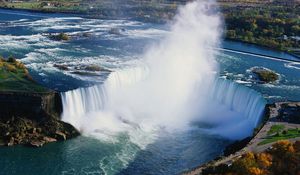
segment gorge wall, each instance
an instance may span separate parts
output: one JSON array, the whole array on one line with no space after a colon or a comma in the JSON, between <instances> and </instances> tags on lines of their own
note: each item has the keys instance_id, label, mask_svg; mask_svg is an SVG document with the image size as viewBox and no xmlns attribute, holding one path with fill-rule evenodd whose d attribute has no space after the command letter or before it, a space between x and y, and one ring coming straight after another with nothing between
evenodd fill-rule
<instances>
[{"instance_id":1,"label":"gorge wall","mask_svg":"<svg viewBox=\"0 0 300 175\"><path fill-rule=\"evenodd\" d=\"M42 116L46 114L49 114L54 117L59 118L60 115L62 111L62 104L61 100L60 95L59 93L52 91L48 91L50 92L42 93L17 92L0 92L0 118L5 118L13 116L21 116L33 119L39 119L36 117Z\"/></svg>"},{"instance_id":2,"label":"gorge wall","mask_svg":"<svg viewBox=\"0 0 300 175\"><path fill-rule=\"evenodd\" d=\"M53 91L43 93L21 92L4 92L0 92L0 145L10 146L19 144L37 147L43 146L46 143L69 139L79 135L79 132L71 125L60 120L60 115L62 111L62 104L60 94Z\"/></svg>"}]
</instances>

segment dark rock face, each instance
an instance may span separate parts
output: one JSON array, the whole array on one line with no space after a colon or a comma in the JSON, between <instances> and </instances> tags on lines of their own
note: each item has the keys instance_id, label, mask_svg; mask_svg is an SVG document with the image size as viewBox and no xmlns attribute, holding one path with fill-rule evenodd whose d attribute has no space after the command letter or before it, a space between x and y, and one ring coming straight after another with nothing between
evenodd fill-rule
<instances>
[{"instance_id":1,"label":"dark rock face","mask_svg":"<svg viewBox=\"0 0 300 175\"><path fill-rule=\"evenodd\" d=\"M78 71L74 71L70 73L83 76L99 76L99 74L92 72L88 72Z\"/></svg>"},{"instance_id":2,"label":"dark rock face","mask_svg":"<svg viewBox=\"0 0 300 175\"><path fill-rule=\"evenodd\" d=\"M70 36L69 36L66 34L65 33L53 34L50 33L48 37L53 40L58 41L66 41L70 40Z\"/></svg>"},{"instance_id":3,"label":"dark rock face","mask_svg":"<svg viewBox=\"0 0 300 175\"><path fill-rule=\"evenodd\" d=\"M59 64L54 64L54 68L55 67L61 70L66 70L64 71L69 70L68 66Z\"/></svg>"},{"instance_id":4,"label":"dark rock face","mask_svg":"<svg viewBox=\"0 0 300 175\"><path fill-rule=\"evenodd\" d=\"M275 119L282 122L286 122L291 123L300 124L300 102L278 102L277 104L276 102L273 108L274 114L273 114Z\"/></svg>"},{"instance_id":5,"label":"dark rock face","mask_svg":"<svg viewBox=\"0 0 300 175\"><path fill-rule=\"evenodd\" d=\"M123 34L122 33L123 31L124 33L125 29L119 28L111 28L109 31L110 34L119 35Z\"/></svg>"},{"instance_id":6,"label":"dark rock face","mask_svg":"<svg viewBox=\"0 0 300 175\"><path fill-rule=\"evenodd\" d=\"M35 119L37 117L44 115L44 113L50 114L54 117L58 118L62 111L62 103L59 94L55 92L39 93L33 93L13 92L1 92L0 95L0 118L3 119L8 118L8 120L12 116L24 116L27 118Z\"/></svg>"},{"instance_id":7,"label":"dark rock face","mask_svg":"<svg viewBox=\"0 0 300 175\"><path fill-rule=\"evenodd\" d=\"M224 151L223 152L224 156L230 156L228 155L233 154L238 151L242 149L251 141L252 137L247 137L247 138L233 142L233 143L227 146L226 147Z\"/></svg>"},{"instance_id":8,"label":"dark rock face","mask_svg":"<svg viewBox=\"0 0 300 175\"><path fill-rule=\"evenodd\" d=\"M17 92L11 93L0 93L0 145L5 145L10 146L18 144L29 145L34 147L38 147L42 146L46 143L48 143L60 140L65 140L79 135L79 132L71 125L64 122L60 121L59 117L62 112L62 104L60 96L58 93L52 91L48 93L21 93Z\"/></svg>"}]
</instances>

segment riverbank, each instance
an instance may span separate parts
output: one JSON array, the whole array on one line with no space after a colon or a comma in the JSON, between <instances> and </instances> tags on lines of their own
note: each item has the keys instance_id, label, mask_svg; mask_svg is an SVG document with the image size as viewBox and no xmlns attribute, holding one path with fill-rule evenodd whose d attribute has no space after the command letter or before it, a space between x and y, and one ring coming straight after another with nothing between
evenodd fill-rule
<instances>
[{"instance_id":1,"label":"riverbank","mask_svg":"<svg viewBox=\"0 0 300 175\"><path fill-rule=\"evenodd\" d=\"M234 39L226 37L225 36L225 41L228 41L242 43L247 44L259 47L271 50L279 52L282 52L290 55L300 60L300 54L295 53L291 51L279 49L274 48L266 46L265 44L256 43L242 40ZM247 53L254 54L262 56L266 56L271 57L267 55L266 55L243 51L243 52ZM277 57L273 57L273 58L285 60L289 60L288 59ZM237 50L226 48L223 49L235 50L233 51L239 51Z\"/></svg>"},{"instance_id":2,"label":"riverbank","mask_svg":"<svg viewBox=\"0 0 300 175\"><path fill-rule=\"evenodd\" d=\"M17 11L32 13L50 14L56 14L67 15L79 17L90 19L94 19L109 20L121 20L119 19L127 20L125 19L130 20L130 18L121 17L105 16L97 16L91 15L87 13L82 12L70 11L64 11L48 10L30 9L19 8L3 7L0 6L0 9L4 10Z\"/></svg>"},{"instance_id":3,"label":"riverbank","mask_svg":"<svg viewBox=\"0 0 300 175\"><path fill-rule=\"evenodd\" d=\"M11 146L20 144L23 145L28 145L36 147L42 146L46 143L69 139L78 136L79 132L71 125L61 121L60 116L62 112L62 103L60 94L52 90L46 88L38 84L33 80L25 66L14 58L12 57L7 59L1 58L0 63L0 107L0 145L7 146Z\"/></svg>"},{"instance_id":4,"label":"riverbank","mask_svg":"<svg viewBox=\"0 0 300 175\"><path fill-rule=\"evenodd\" d=\"M225 47L222 48L217 48L217 50L222 50L222 51L235 53L247 55L255 56L267 59L280 61L287 62L294 62L299 63L300 61L300 57L298 61L298 58L294 56L296 58L294 59L289 59L280 57L272 56L264 54L262 54L251 52L243 51L229 48Z\"/></svg>"},{"instance_id":5,"label":"riverbank","mask_svg":"<svg viewBox=\"0 0 300 175\"><path fill-rule=\"evenodd\" d=\"M220 157L215 160L195 168L189 172L185 172L182 174L189 175L193 175L202 174L203 171L207 169L214 169L214 167L225 166L231 166L233 162L237 161L244 155L249 152L254 153L261 153L271 148L273 144L277 141L284 140L288 140L292 142L300 141L300 120L299 116L300 112L300 102L280 102L273 105L268 105L266 108L266 120L263 125L255 135L250 139L246 139L246 141L236 142L235 144L229 145L226 149L232 151L230 152L227 151L227 156L223 157ZM245 146L241 146L241 144Z\"/></svg>"}]
</instances>

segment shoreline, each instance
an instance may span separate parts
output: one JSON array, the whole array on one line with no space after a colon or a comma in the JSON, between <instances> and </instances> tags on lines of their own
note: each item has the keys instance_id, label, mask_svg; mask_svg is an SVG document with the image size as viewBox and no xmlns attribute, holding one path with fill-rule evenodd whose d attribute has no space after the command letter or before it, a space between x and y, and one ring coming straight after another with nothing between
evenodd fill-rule
<instances>
[{"instance_id":1,"label":"shoreline","mask_svg":"<svg viewBox=\"0 0 300 175\"><path fill-rule=\"evenodd\" d=\"M49 14L53 14L68 15L90 19L110 20L129 20L134 18L125 18L117 17L99 16L94 16L88 13L83 13L85 12L79 13L81 12L62 11L55 11L49 10L51 11L44 10L32 9L14 8L4 7L0 7L0 10L7 10L16 11L27 12L34 13Z\"/></svg>"},{"instance_id":2,"label":"shoreline","mask_svg":"<svg viewBox=\"0 0 300 175\"><path fill-rule=\"evenodd\" d=\"M179 174L183 175L196 175L201 174L202 170L203 170L208 167L213 165L214 167L217 161L222 161L229 158L233 155L236 154L244 149L257 135L263 128L265 125L268 119L269 118L265 118L269 115L269 110L267 110L264 115L262 121L263 119L263 123L258 127L254 129L254 131L253 135L245 138L241 140L234 141L234 142L226 146L224 150L223 151L223 155L221 155L203 164L190 169L191 170L184 171ZM234 151L225 156L225 153L226 149L234 149ZM240 143L244 145L240 148L236 149L235 150L234 145ZM268 109L269 104L267 104L265 108ZM256 129L259 128L258 130ZM247 142L244 142L245 141Z\"/></svg>"},{"instance_id":3,"label":"shoreline","mask_svg":"<svg viewBox=\"0 0 300 175\"><path fill-rule=\"evenodd\" d=\"M224 40L224 41L228 41L240 43L247 44L259 47L263 47L262 48L277 52L281 52L292 56L300 60L300 55L297 55L289 52L285 50L276 49L274 48L268 47L264 45L261 45L257 43L255 43L244 41L238 39L234 39L225 37ZM263 55L261 54L256 54L259 55L271 57L272 57L274 56ZM278 58L280 57L274 57L274 58ZM241 52L245 52L245 53L247 52L243 51ZM283 59L285 58L280 58L282 59ZM226 49L228 48L223 48ZM232 50L234 49L229 49ZM251 53L250 51L249 53Z\"/></svg>"},{"instance_id":4,"label":"shoreline","mask_svg":"<svg viewBox=\"0 0 300 175\"><path fill-rule=\"evenodd\" d=\"M222 165L231 166L233 162L241 158L245 154L249 152L259 153L269 149L272 145L278 141L283 140L296 141L300 140L300 136L296 137L284 139L280 139L272 142L264 143L268 138L268 132L271 130L272 126L283 125L287 128L300 128L300 123L294 123L284 120L288 119L282 119L282 115L288 111L290 113L285 115L291 116L300 112L300 102L295 102L292 101L288 102L277 102L273 104L267 104L265 108L266 108L265 114L262 120L262 124L258 128L254 130L254 134L250 138L248 142L242 143L246 138L242 140L234 142L226 147L222 155L208 162L180 173L180 174L185 175L197 175L202 173L202 171L208 168L215 167ZM235 150L226 155L224 153L227 148ZM241 143L245 145L236 149L235 143ZM297 109L291 112L290 109Z\"/></svg>"},{"instance_id":5,"label":"shoreline","mask_svg":"<svg viewBox=\"0 0 300 175\"><path fill-rule=\"evenodd\" d=\"M299 56L299 60L286 59L286 58L279 57L273 56L262 54L251 52L243 51L229 48L223 47L221 48L217 48L217 50L222 50L227 52L231 52L241 54L246 54L264 58L274 60L288 62L295 62L300 63L300 58ZM298 59L297 57L294 58ZM241 41L240 43L242 43ZM289 54L288 52L287 54Z\"/></svg>"}]
</instances>

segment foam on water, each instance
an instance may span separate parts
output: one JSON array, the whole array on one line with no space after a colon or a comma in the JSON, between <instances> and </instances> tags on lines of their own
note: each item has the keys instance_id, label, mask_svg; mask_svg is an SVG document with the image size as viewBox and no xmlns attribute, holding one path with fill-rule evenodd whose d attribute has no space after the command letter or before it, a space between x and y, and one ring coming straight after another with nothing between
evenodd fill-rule
<instances>
[{"instance_id":1,"label":"foam on water","mask_svg":"<svg viewBox=\"0 0 300 175\"><path fill-rule=\"evenodd\" d=\"M20 36L4 35L0 35L0 49L4 49L8 50L15 49L30 49L31 45L37 44L40 45L44 45L42 44L48 45L52 45L55 43L43 42L46 38L39 34L35 35L28 35Z\"/></svg>"},{"instance_id":2,"label":"foam on water","mask_svg":"<svg viewBox=\"0 0 300 175\"><path fill-rule=\"evenodd\" d=\"M284 66L288 68L300 70L300 63L293 62L295 63L285 63Z\"/></svg>"},{"instance_id":3,"label":"foam on water","mask_svg":"<svg viewBox=\"0 0 300 175\"><path fill-rule=\"evenodd\" d=\"M134 21L120 20L109 20L91 19L87 19L76 17L58 17L54 18L48 18L32 21L27 21L23 23L13 23L20 26L25 26L25 25L30 27L35 31L39 31L39 32L43 31L56 30L77 30L89 32L107 31L113 28L131 27L138 26L142 26L145 24L138 22Z\"/></svg>"}]
</instances>

